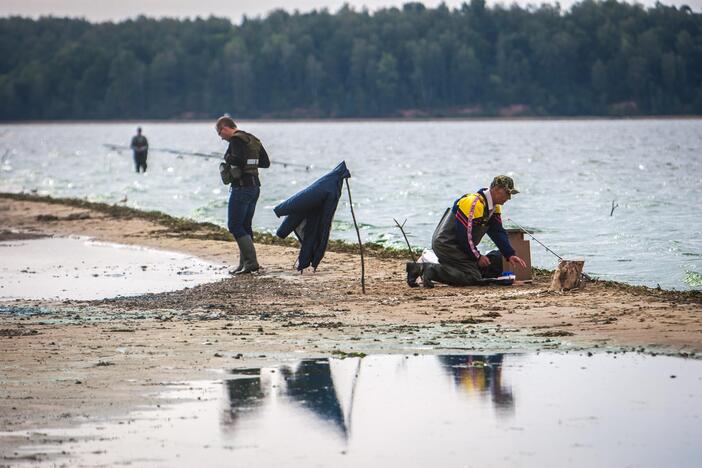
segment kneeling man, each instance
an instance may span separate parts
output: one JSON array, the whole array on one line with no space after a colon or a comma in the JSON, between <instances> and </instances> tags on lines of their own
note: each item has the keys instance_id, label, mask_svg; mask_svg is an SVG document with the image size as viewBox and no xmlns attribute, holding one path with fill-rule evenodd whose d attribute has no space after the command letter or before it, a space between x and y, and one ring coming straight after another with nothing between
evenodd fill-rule
<instances>
[{"instance_id":1,"label":"kneeling man","mask_svg":"<svg viewBox=\"0 0 702 468\"><path fill-rule=\"evenodd\" d=\"M515 194L520 193L515 189L513 178L503 175L494 177L489 189L481 189L476 193L467 194L458 199L450 210L446 210L432 237L432 248L440 263L407 263L407 282L410 287L417 287L417 280L421 275L423 286L431 288L434 281L454 286L464 286L480 284L483 277L481 270L486 270L490 265L490 258L480 253L477 248L483 236L487 234L497 246L500 252L510 263L525 267L525 262L515 254L501 220L501 207Z\"/></svg>"}]
</instances>

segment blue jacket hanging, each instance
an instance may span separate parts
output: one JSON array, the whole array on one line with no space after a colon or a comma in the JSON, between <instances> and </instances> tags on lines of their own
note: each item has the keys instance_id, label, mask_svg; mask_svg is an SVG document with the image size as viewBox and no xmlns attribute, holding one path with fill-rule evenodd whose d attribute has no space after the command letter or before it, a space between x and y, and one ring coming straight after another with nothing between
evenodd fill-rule
<instances>
[{"instance_id":1,"label":"blue jacket hanging","mask_svg":"<svg viewBox=\"0 0 702 468\"><path fill-rule=\"evenodd\" d=\"M332 220L340 198L344 179L351 177L344 160L336 168L274 208L277 217L286 216L276 233L281 238L285 238L294 231L301 244L301 248L298 259L297 269L301 271L311 265L315 270L324 256L330 234Z\"/></svg>"}]
</instances>

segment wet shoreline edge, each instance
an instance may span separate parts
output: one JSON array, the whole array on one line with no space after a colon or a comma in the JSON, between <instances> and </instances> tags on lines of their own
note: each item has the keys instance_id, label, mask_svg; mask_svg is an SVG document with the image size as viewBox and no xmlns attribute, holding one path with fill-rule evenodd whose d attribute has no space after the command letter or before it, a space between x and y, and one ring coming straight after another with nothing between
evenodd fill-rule
<instances>
[{"instance_id":1,"label":"wet shoreline edge","mask_svg":"<svg viewBox=\"0 0 702 468\"><path fill-rule=\"evenodd\" d=\"M209 222L200 222L185 218L175 217L156 210L141 210L125 206L100 202L93 202L78 198L64 198L33 194L0 192L0 198L22 201L39 202L62 205L91 210L109 215L115 218L130 219L135 218L150 221L169 229L169 233L184 238L203 240L211 240L228 241L232 240L231 234L224 228ZM594 282L606 288L625 291L633 294L682 301L702 302L702 290L681 291L664 289L593 278ZM364 254L377 258L405 260L410 258L409 250L389 247L373 242L363 242ZM269 233L256 231L253 238L256 243L289 247L298 247L298 242L291 237L283 239ZM343 253L359 255L358 245L330 238L327 250L331 252ZM535 278L544 278L553 274L553 270L533 267L533 271Z\"/></svg>"}]
</instances>

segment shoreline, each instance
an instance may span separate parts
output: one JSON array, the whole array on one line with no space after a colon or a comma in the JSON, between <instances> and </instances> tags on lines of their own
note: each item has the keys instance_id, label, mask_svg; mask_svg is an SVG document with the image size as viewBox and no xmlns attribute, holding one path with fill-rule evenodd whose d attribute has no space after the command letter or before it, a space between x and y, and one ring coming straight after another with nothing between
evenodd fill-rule
<instances>
[{"instance_id":1,"label":"shoreline","mask_svg":"<svg viewBox=\"0 0 702 468\"><path fill-rule=\"evenodd\" d=\"M8 199L20 201L33 201L59 205L63 205L101 212L116 218L122 218L126 219L137 218L157 223L184 237L225 241L232 241L231 234L224 228L211 222L200 222L185 218L180 218L155 210L141 210L119 205L100 202L92 202L84 199L55 197L48 195L40 195L21 193L0 192L0 199ZM659 288L594 278L594 282L610 288L622 288L634 293L659 295L667 295L680 298L699 297L702 302L702 290L682 290ZM364 253L374 257L404 260L410 259L410 255L407 249L389 247L373 242L364 242ZM254 231L254 239L257 244L273 245L297 248L298 242L291 236L285 239L281 239L274 235L266 232ZM358 254L358 245L341 240L330 239L327 249L328 252ZM549 276L553 274L553 270L533 267L533 271L536 276Z\"/></svg>"},{"instance_id":2,"label":"shoreline","mask_svg":"<svg viewBox=\"0 0 702 468\"><path fill-rule=\"evenodd\" d=\"M385 122L469 122L496 122L501 121L508 122L531 121L537 122L542 121L587 121L630 120L634 121L657 120L702 120L702 115L642 115L620 116L600 116L596 115L578 116L478 116L474 117L462 116L406 117L363 117L304 118L271 118L267 117L257 118L240 118L240 122L271 123L359 123L368 122L372 123ZM65 124L100 125L108 123L115 124L164 123L183 124L202 123L213 124L217 117L211 118L192 118L130 119L77 119L55 120L16 120L0 121L1 125L26 125L30 124L59 125Z\"/></svg>"},{"instance_id":3,"label":"shoreline","mask_svg":"<svg viewBox=\"0 0 702 468\"><path fill-rule=\"evenodd\" d=\"M560 293L548 291L551 275L539 270L532 284L516 286L408 288L405 282L405 251L368 248L365 295L361 293L359 256L354 245L332 244L317 272L300 274L291 268L299 252L295 240L287 243L258 235L256 241L263 273L229 278L176 291L99 300L28 300L0 301L0 384L0 431L73 425L126 413L142 405L156 405L155 391L170 383L217 378L216 371L279 361L283 357L362 356L373 354L486 354L502 352L611 353L632 352L700 359L702 355L702 293L658 290L598 281L588 282L583 289ZM105 241L185 253L222 266L236 264L235 246L228 233L219 226L174 218L160 213L76 200L54 199L18 194L0 194L0 223L4 229L27 237L82 235Z\"/></svg>"}]
</instances>

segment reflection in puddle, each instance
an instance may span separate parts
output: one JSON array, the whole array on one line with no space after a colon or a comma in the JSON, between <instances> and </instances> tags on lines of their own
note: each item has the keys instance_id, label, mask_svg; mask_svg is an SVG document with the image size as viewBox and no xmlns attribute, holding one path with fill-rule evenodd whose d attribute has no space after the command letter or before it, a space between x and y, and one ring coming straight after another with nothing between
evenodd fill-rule
<instances>
[{"instance_id":1,"label":"reflection in puddle","mask_svg":"<svg viewBox=\"0 0 702 468\"><path fill-rule=\"evenodd\" d=\"M433 356L374 355L363 358L291 360L282 365L234 370L222 381L190 383L163 396L182 401L154 411L139 411L122 420L65 430L41 430L41 441L26 433L0 433L0 437L27 437L14 451L18 457L42 453L46 461L74 464L147 464L151 466L508 466L697 466L702 456L702 361L636 355L498 354ZM64 442L51 445L58 437Z\"/></svg>"},{"instance_id":2,"label":"reflection in puddle","mask_svg":"<svg viewBox=\"0 0 702 468\"><path fill-rule=\"evenodd\" d=\"M375 381L385 374L392 379L407 379L414 390L407 396L423 398L435 392L456 391L462 392L465 397L491 401L498 413L504 416L511 414L514 407L514 401L511 391L502 384L502 354L486 356L458 355L417 357L393 356L339 359L326 359L304 360L292 365L284 365L277 368L235 370L232 378L226 381L227 395L229 399L229 417L225 417L224 424L234 427L240 418L258 418L256 411L265 412L271 406L287 405L306 412L317 420L329 424L342 438L349 438L356 399L368 397L358 396L359 385L364 389L371 385L370 395L381 396L384 389L397 394L402 393L389 381L387 387ZM367 406L369 402L361 402L362 408ZM429 380L424 379L425 375L433 375Z\"/></svg>"},{"instance_id":3,"label":"reflection in puddle","mask_svg":"<svg viewBox=\"0 0 702 468\"><path fill-rule=\"evenodd\" d=\"M53 238L13 240L0 241L0 300L5 301L15 299L75 299L84 300L170 291L218 280L228 275L224 268L184 254L157 250L136 246L99 242L83 237Z\"/></svg>"},{"instance_id":4,"label":"reflection in puddle","mask_svg":"<svg viewBox=\"0 0 702 468\"><path fill-rule=\"evenodd\" d=\"M444 367L449 369L454 378L454 382L457 387L469 394L475 394L482 398L489 398L500 415L506 416L512 413L514 409L514 399L510 388L503 385L502 380L502 371L503 353L488 356L456 355L438 357Z\"/></svg>"}]
</instances>

